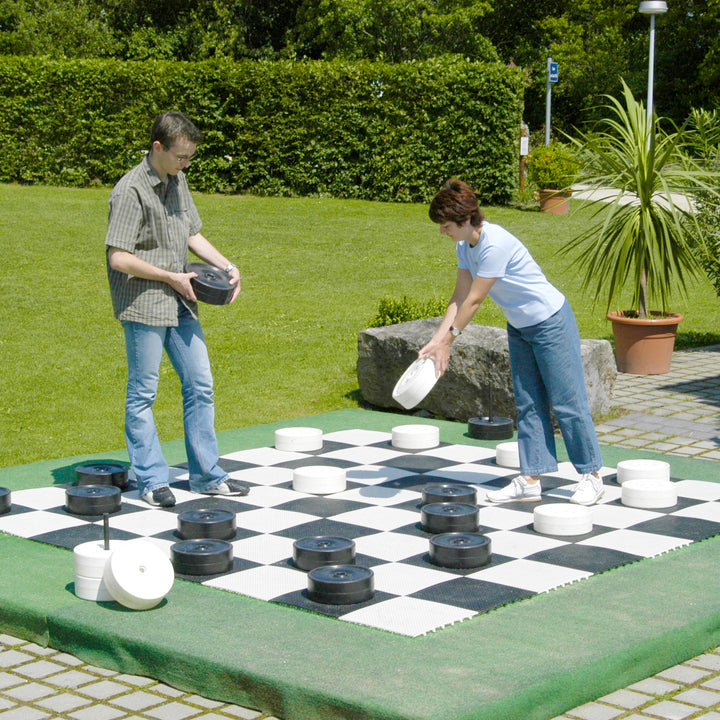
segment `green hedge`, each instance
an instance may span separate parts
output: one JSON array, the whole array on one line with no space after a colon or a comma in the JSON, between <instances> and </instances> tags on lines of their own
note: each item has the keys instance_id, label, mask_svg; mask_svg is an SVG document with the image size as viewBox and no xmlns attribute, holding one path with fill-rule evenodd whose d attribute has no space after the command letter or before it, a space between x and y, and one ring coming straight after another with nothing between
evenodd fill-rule
<instances>
[{"instance_id":1,"label":"green hedge","mask_svg":"<svg viewBox=\"0 0 720 720\"><path fill-rule=\"evenodd\" d=\"M516 183L518 134L523 102L523 82L519 70L496 63L479 64L451 58L395 65L366 62L206 62L200 63L69 60L0 56L0 145L4 148L0 172L1 182L41 183L83 186L95 183L112 184L143 156L152 119L166 109L180 109L192 117L206 134L206 141L190 167L191 185L199 191L280 195L312 195L396 201L427 201L448 176L461 176L476 186L486 203L509 200Z\"/></svg>"},{"instance_id":2,"label":"green hedge","mask_svg":"<svg viewBox=\"0 0 720 720\"><path fill-rule=\"evenodd\" d=\"M380 299L375 317L369 323L370 327L376 327L387 326L415 320L444 316L448 302L445 298L434 298L423 301L404 295L399 298L387 296Z\"/></svg>"}]
</instances>

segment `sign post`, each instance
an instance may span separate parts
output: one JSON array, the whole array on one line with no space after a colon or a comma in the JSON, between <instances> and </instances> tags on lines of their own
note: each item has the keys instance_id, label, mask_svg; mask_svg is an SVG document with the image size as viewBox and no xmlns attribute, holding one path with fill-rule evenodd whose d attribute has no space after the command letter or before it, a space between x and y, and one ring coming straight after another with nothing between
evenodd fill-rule
<instances>
[{"instance_id":1,"label":"sign post","mask_svg":"<svg viewBox=\"0 0 720 720\"><path fill-rule=\"evenodd\" d=\"M546 87L546 121L545 144L547 147L550 143L551 113L552 84L558 82L558 63L552 61L552 57L548 56L547 60Z\"/></svg>"},{"instance_id":2,"label":"sign post","mask_svg":"<svg viewBox=\"0 0 720 720\"><path fill-rule=\"evenodd\" d=\"M529 153L529 127L525 122L521 123L520 138L520 156L519 179L519 186L520 192L523 192L525 188L525 182L526 166L527 162L526 158Z\"/></svg>"}]
</instances>

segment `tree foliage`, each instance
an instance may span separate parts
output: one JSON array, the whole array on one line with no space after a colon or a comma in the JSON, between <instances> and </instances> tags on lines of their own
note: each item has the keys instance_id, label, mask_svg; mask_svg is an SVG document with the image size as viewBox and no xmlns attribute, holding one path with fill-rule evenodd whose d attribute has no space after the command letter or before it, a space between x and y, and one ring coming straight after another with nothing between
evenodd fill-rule
<instances>
[{"instance_id":1,"label":"tree foliage","mask_svg":"<svg viewBox=\"0 0 720 720\"><path fill-rule=\"evenodd\" d=\"M315 58L380 59L391 62L400 62L456 53L475 59L493 60L498 58L494 48L481 32L483 19L492 6L484 0L450 0L440 3L429 0L304 0L299 9L296 24L289 34L289 46L297 54Z\"/></svg>"},{"instance_id":2,"label":"tree foliage","mask_svg":"<svg viewBox=\"0 0 720 720\"><path fill-rule=\"evenodd\" d=\"M621 76L638 97L647 91L648 17L638 13L638 0L539 0L530 4L524 0L272 0L64 0L0 0L0 54L135 60L157 59L196 61L211 59L363 59L402 62L452 54L483 61L496 59L525 68L529 79L525 99L525 119L535 131L545 124L547 56L560 63L560 80L552 88L552 123L555 128L566 131L599 118L601 97L619 92ZM660 114L682 123L694 107L712 109L720 104L720 0L670 0L668 12L656 18L655 105Z\"/></svg>"},{"instance_id":3,"label":"tree foliage","mask_svg":"<svg viewBox=\"0 0 720 720\"><path fill-rule=\"evenodd\" d=\"M117 53L120 47L111 28L102 17L94 0L0 0L0 55L54 55L64 57L108 57Z\"/></svg>"}]
</instances>

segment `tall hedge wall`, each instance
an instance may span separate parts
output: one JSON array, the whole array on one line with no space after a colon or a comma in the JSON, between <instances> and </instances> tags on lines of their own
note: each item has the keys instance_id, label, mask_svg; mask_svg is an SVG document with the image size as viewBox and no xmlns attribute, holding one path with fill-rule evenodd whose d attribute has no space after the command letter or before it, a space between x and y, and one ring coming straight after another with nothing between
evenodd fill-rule
<instances>
[{"instance_id":1,"label":"tall hedge wall","mask_svg":"<svg viewBox=\"0 0 720 720\"><path fill-rule=\"evenodd\" d=\"M396 65L366 62L163 62L73 61L31 57L0 57L0 145L3 150L0 181L71 185L112 184L142 157L153 118L166 109L180 109L192 117L207 136L188 172L192 186L200 191L281 195L313 195L398 201L427 201L448 176L460 176L477 186L485 203L507 201L516 182L518 135L523 100L523 83L519 70L499 64L480 64L452 58Z\"/></svg>"}]
</instances>

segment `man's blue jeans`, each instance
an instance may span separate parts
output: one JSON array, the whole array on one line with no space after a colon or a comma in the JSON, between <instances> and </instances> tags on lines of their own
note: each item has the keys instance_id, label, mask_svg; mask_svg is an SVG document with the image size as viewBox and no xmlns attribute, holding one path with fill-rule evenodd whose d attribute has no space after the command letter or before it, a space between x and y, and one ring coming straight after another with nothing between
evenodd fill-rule
<instances>
[{"instance_id":1,"label":"man's blue jeans","mask_svg":"<svg viewBox=\"0 0 720 720\"><path fill-rule=\"evenodd\" d=\"M213 383L206 343L200 323L181 305L178 327L158 327L123 321L128 365L125 425L126 439L129 455L141 495L167 485L169 481L169 469L161 449L152 411L158 388L160 364L164 347L181 382L183 403L184 431L191 491L202 491L223 481L228 475L218 464L218 450L214 427Z\"/></svg>"},{"instance_id":2,"label":"man's blue jeans","mask_svg":"<svg viewBox=\"0 0 720 720\"><path fill-rule=\"evenodd\" d=\"M554 411L570 460L578 473L584 474L598 471L602 465L601 453L594 427L587 398L579 335L573 312L567 301L559 311L546 320L533 326L518 329L508 325L509 352L516 404L518 409L518 442L522 475L534 476L556 471L558 467L551 410Z\"/></svg>"}]
</instances>

